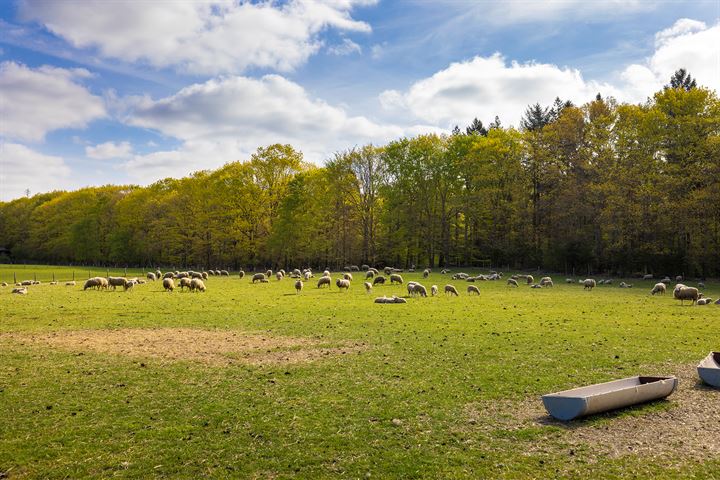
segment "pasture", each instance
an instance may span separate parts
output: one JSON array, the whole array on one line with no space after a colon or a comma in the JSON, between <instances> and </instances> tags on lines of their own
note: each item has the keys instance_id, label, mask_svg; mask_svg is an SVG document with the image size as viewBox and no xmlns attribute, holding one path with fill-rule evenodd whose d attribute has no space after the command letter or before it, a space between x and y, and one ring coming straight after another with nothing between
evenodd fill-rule
<instances>
[{"instance_id":1,"label":"pasture","mask_svg":"<svg viewBox=\"0 0 720 480\"><path fill-rule=\"evenodd\" d=\"M505 281L476 282L480 296L466 294L467 282L434 272L423 281L421 273L403 273L404 280L440 286L438 297L409 298L406 305L378 305L372 299L382 295L408 296L405 285L377 286L367 295L358 272L348 292L315 288L319 273L296 295L293 278L252 285L249 276L209 277L206 293L164 292L160 281L135 286L129 292L81 290L88 269L75 269L78 286L48 285L53 271L59 281L69 280L73 268L0 266L0 281L33 279L33 274L44 284L30 287L28 295L11 295L9 286L0 290L0 478L158 477L267 478L676 478L720 476L720 393L698 383L694 367L710 350L718 350L719 306L681 306L671 294L649 296L654 281L627 280L634 288L618 289L619 280L588 291L556 274L554 288L507 287ZM563 424L547 417L539 397L544 393L639 374L678 375L680 389L666 400ZM720 282L708 281L703 291L715 300L720 294ZM448 282L458 287L460 297L446 297L441 291Z\"/></svg>"}]
</instances>

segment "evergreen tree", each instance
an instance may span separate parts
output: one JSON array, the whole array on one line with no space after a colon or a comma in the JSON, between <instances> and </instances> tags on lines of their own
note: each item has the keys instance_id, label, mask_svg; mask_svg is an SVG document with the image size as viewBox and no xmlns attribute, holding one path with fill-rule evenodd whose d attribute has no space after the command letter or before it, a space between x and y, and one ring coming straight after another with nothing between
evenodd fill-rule
<instances>
[{"instance_id":1,"label":"evergreen tree","mask_svg":"<svg viewBox=\"0 0 720 480\"><path fill-rule=\"evenodd\" d=\"M533 131L540 130L552 120L551 112L549 107L544 108L538 103L528 106L520 123L522 128L527 131Z\"/></svg>"},{"instance_id":2,"label":"evergreen tree","mask_svg":"<svg viewBox=\"0 0 720 480\"><path fill-rule=\"evenodd\" d=\"M488 131L483 125L482 121L475 118L471 124L466 128L466 134L469 135L476 134L484 136L487 136Z\"/></svg>"},{"instance_id":3,"label":"evergreen tree","mask_svg":"<svg viewBox=\"0 0 720 480\"><path fill-rule=\"evenodd\" d=\"M680 88L689 91L697 87L696 80L683 68L679 68L671 77L669 85L665 85L665 89L671 88L676 89Z\"/></svg>"}]
</instances>

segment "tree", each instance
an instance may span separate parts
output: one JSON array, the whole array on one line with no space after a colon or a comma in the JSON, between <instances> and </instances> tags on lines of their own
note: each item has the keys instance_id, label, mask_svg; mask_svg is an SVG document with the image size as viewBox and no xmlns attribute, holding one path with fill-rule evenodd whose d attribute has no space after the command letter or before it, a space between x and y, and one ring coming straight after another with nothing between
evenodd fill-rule
<instances>
[{"instance_id":1,"label":"tree","mask_svg":"<svg viewBox=\"0 0 720 480\"><path fill-rule=\"evenodd\" d=\"M482 122L475 117L473 121L466 129L466 134L469 135L475 134L479 135L486 136L488 132L486 128L484 127Z\"/></svg>"},{"instance_id":2,"label":"tree","mask_svg":"<svg viewBox=\"0 0 720 480\"><path fill-rule=\"evenodd\" d=\"M537 131L541 129L552 120L551 112L549 107L544 108L538 103L528 106L521 120L520 124L523 130L530 131Z\"/></svg>"},{"instance_id":3,"label":"tree","mask_svg":"<svg viewBox=\"0 0 720 480\"><path fill-rule=\"evenodd\" d=\"M696 80L692 78L690 74L683 68L680 68L674 72L674 73L671 77L669 85L665 85L665 89L671 88L674 89L683 89L688 91L697 87Z\"/></svg>"}]
</instances>

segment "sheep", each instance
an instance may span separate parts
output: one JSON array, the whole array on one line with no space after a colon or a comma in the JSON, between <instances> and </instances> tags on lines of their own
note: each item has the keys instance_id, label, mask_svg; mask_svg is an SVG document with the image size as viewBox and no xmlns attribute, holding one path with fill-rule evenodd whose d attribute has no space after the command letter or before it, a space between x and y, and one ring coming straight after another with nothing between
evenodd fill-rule
<instances>
[{"instance_id":1,"label":"sheep","mask_svg":"<svg viewBox=\"0 0 720 480\"><path fill-rule=\"evenodd\" d=\"M26 280L21 282L21 286L30 286L34 284L35 283L31 280Z\"/></svg>"},{"instance_id":2,"label":"sheep","mask_svg":"<svg viewBox=\"0 0 720 480\"><path fill-rule=\"evenodd\" d=\"M327 277L331 276L331 274L329 270L324 270L322 276L327 276Z\"/></svg>"},{"instance_id":3,"label":"sheep","mask_svg":"<svg viewBox=\"0 0 720 480\"><path fill-rule=\"evenodd\" d=\"M155 273L151 272L148 272L146 276L148 280L153 281L155 281L157 279Z\"/></svg>"},{"instance_id":4,"label":"sheep","mask_svg":"<svg viewBox=\"0 0 720 480\"><path fill-rule=\"evenodd\" d=\"M666 292L666 286L665 284L660 282L661 283L656 283L650 293L653 295L658 294L665 294Z\"/></svg>"},{"instance_id":5,"label":"sheep","mask_svg":"<svg viewBox=\"0 0 720 480\"><path fill-rule=\"evenodd\" d=\"M278 281L282 280L284 277L282 273L283 272L278 271L277 273L276 271L276 277Z\"/></svg>"},{"instance_id":6,"label":"sheep","mask_svg":"<svg viewBox=\"0 0 720 480\"><path fill-rule=\"evenodd\" d=\"M652 280L654 278L653 274L646 274L641 278L644 280Z\"/></svg>"},{"instance_id":7,"label":"sheep","mask_svg":"<svg viewBox=\"0 0 720 480\"><path fill-rule=\"evenodd\" d=\"M448 284L444 286L444 291L446 295L449 294L457 296L459 296L457 289L452 285Z\"/></svg>"},{"instance_id":8,"label":"sheep","mask_svg":"<svg viewBox=\"0 0 720 480\"><path fill-rule=\"evenodd\" d=\"M269 278L273 275L273 273L272 269L268 269L265 273L265 275L268 279Z\"/></svg>"},{"instance_id":9,"label":"sheep","mask_svg":"<svg viewBox=\"0 0 720 480\"><path fill-rule=\"evenodd\" d=\"M531 275L527 275L526 278L526 284L529 285L533 284L534 282L534 277Z\"/></svg>"},{"instance_id":10,"label":"sheep","mask_svg":"<svg viewBox=\"0 0 720 480\"><path fill-rule=\"evenodd\" d=\"M293 268L292 275L302 276L300 275L302 275L302 271L301 273L300 269L295 268L294 270Z\"/></svg>"},{"instance_id":11,"label":"sheep","mask_svg":"<svg viewBox=\"0 0 720 480\"><path fill-rule=\"evenodd\" d=\"M306 281L310 279L312 277L312 273L313 272L308 271L304 272L304 278Z\"/></svg>"},{"instance_id":12,"label":"sheep","mask_svg":"<svg viewBox=\"0 0 720 480\"><path fill-rule=\"evenodd\" d=\"M683 276L681 275L679 275L675 277L675 281L678 282L684 281L683 280Z\"/></svg>"},{"instance_id":13,"label":"sheep","mask_svg":"<svg viewBox=\"0 0 720 480\"><path fill-rule=\"evenodd\" d=\"M611 279L606 279L605 282L606 285L609 285L613 283L613 280Z\"/></svg>"},{"instance_id":14,"label":"sheep","mask_svg":"<svg viewBox=\"0 0 720 480\"><path fill-rule=\"evenodd\" d=\"M74 281L67 281L69 282L65 282L65 286L76 286L76 282Z\"/></svg>"},{"instance_id":15,"label":"sheep","mask_svg":"<svg viewBox=\"0 0 720 480\"><path fill-rule=\"evenodd\" d=\"M661 280L661 283L665 283L663 284L668 285L671 283L671 279L667 276Z\"/></svg>"},{"instance_id":16,"label":"sheep","mask_svg":"<svg viewBox=\"0 0 720 480\"><path fill-rule=\"evenodd\" d=\"M203 279L202 278L202 273L200 272L193 271L189 271L188 273L191 278Z\"/></svg>"},{"instance_id":17,"label":"sheep","mask_svg":"<svg viewBox=\"0 0 720 480\"><path fill-rule=\"evenodd\" d=\"M383 276L377 276L373 281L373 285L380 284L385 284L386 278Z\"/></svg>"},{"instance_id":18,"label":"sheep","mask_svg":"<svg viewBox=\"0 0 720 480\"><path fill-rule=\"evenodd\" d=\"M127 282L127 279L123 277L107 277L108 284L115 290L118 286L124 287L126 282Z\"/></svg>"},{"instance_id":19,"label":"sheep","mask_svg":"<svg viewBox=\"0 0 720 480\"><path fill-rule=\"evenodd\" d=\"M567 284L572 284L574 282L573 279L567 278L565 279L567 280L565 280Z\"/></svg>"},{"instance_id":20,"label":"sheep","mask_svg":"<svg viewBox=\"0 0 720 480\"><path fill-rule=\"evenodd\" d=\"M89 288L93 288L98 289L102 286L102 282L100 281L99 277L94 277L87 280L86 281L84 285L83 290L87 290Z\"/></svg>"},{"instance_id":21,"label":"sheep","mask_svg":"<svg viewBox=\"0 0 720 480\"><path fill-rule=\"evenodd\" d=\"M438 289L437 285L432 285L431 288L431 296L435 297L438 293Z\"/></svg>"},{"instance_id":22,"label":"sheep","mask_svg":"<svg viewBox=\"0 0 720 480\"><path fill-rule=\"evenodd\" d=\"M184 272L177 272L175 276L177 278L188 278L190 277L190 273L186 271L182 271Z\"/></svg>"},{"instance_id":23,"label":"sheep","mask_svg":"<svg viewBox=\"0 0 720 480\"><path fill-rule=\"evenodd\" d=\"M172 278L167 278L163 279L163 287L165 291L169 291L171 292L174 290L175 286L174 282Z\"/></svg>"},{"instance_id":24,"label":"sheep","mask_svg":"<svg viewBox=\"0 0 720 480\"><path fill-rule=\"evenodd\" d=\"M109 287L109 282L107 278L103 277L96 277L99 279L100 285L99 289L108 289Z\"/></svg>"},{"instance_id":25,"label":"sheep","mask_svg":"<svg viewBox=\"0 0 720 480\"><path fill-rule=\"evenodd\" d=\"M287 275L285 270L284 269L280 269L279 272L280 273L284 276L282 277L285 277Z\"/></svg>"},{"instance_id":26,"label":"sheep","mask_svg":"<svg viewBox=\"0 0 720 480\"><path fill-rule=\"evenodd\" d=\"M476 277L467 277L465 280L468 282L474 282L476 281Z\"/></svg>"},{"instance_id":27,"label":"sheep","mask_svg":"<svg viewBox=\"0 0 720 480\"><path fill-rule=\"evenodd\" d=\"M184 290L185 287L190 288L191 284L191 279L186 277L182 277L180 278L179 279L178 286L180 287L181 291Z\"/></svg>"},{"instance_id":28,"label":"sheep","mask_svg":"<svg viewBox=\"0 0 720 480\"><path fill-rule=\"evenodd\" d=\"M346 280L351 281L353 280L353 277L351 273L347 273L347 272L343 274L343 278Z\"/></svg>"},{"instance_id":29,"label":"sheep","mask_svg":"<svg viewBox=\"0 0 720 480\"><path fill-rule=\"evenodd\" d=\"M413 293L413 288L415 284L417 283L412 281L407 283L407 290L409 295L412 295Z\"/></svg>"},{"instance_id":30,"label":"sheep","mask_svg":"<svg viewBox=\"0 0 720 480\"><path fill-rule=\"evenodd\" d=\"M321 288L322 286L327 285L329 289L331 286L331 277L327 276L321 276L317 283L317 288Z\"/></svg>"},{"instance_id":31,"label":"sheep","mask_svg":"<svg viewBox=\"0 0 720 480\"><path fill-rule=\"evenodd\" d=\"M263 273L258 273L254 274L251 280L251 281L253 284L259 281L261 282L266 279L266 275Z\"/></svg>"},{"instance_id":32,"label":"sheep","mask_svg":"<svg viewBox=\"0 0 720 480\"><path fill-rule=\"evenodd\" d=\"M348 290L350 286L350 281L345 279L337 279L336 281L336 285L341 292L342 290L343 289ZM326 277L324 278L328 278L330 277Z\"/></svg>"},{"instance_id":33,"label":"sheep","mask_svg":"<svg viewBox=\"0 0 720 480\"><path fill-rule=\"evenodd\" d=\"M224 276L230 276L230 275L228 270L220 270L220 271L219 275ZM217 274L217 271L216 272Z\"/></svg>"},{"instance_id":34,"label":"sheep","mask_svg":"<svg viewBox=\"0 0 720 480\"><path fill-rule=\"evenodd\" d=\"M0 285L2 287L7 287L8 285L8 283L6 282L2 282Z\"/></svg>"},{"instance_id":35,"label":"sheep","mask_svg":"<svg viewBox=\"0 0 720 480\"><path fill-rule=\"evenodd\" d=\"M697 305L709 305L712 303L712 299L708 297L709 298L701 298L697 300Z\"/></svg>"},{"instance_id":36,"label":"sheep","mask_svg":"<svg viewBox=\"0 0 720 480\"><path fill-rule=\"evenodd\" d=\"M375 273L371 270L367 270L365 278L368 279L372 279L375 275Z\"/></svg>"},{"instance_id":37,"label":"sheep","mask_svg":"<svg viewBox=\"0 0 720 480\"><path fill-rule=\"evenodd\" d=\"M702 282L698 282L698 288L705 288L705 284Z\"/></svg>"},{"instance_id":38,"label":"sheep","mask_svg":"<svg viewBox=\"0 0 720 480\"><path fill-rule=\"evenodd\" d=\"M158 268L155 273L156 279L160 279L162 277L162 273Z\"/></svg>"},{"instance_id":39,"label":"sheep","mask_svg":"<svg viewBox=\"0 0 720 480\"><path fill-rule=\"evenodd\" d=\"M355 272L359 272L360 270L360 268L356 265L351 265L350 267L350 271Z\"/></svg>"},{"instance_id":40,"label":"sheep","mask_svg":"<svg viewBox=\"0 0 720 480\"><path fill-rule=\"evenodd\" d=\"M360 267L360 271L367 271L371 268L370 266L366 264L362 264Z\"/></svg>"},{"instance_id":41,"label":"sheep","mask_svg":"<svg viewBox=\"0 0 720 480\"><path fill-rule=\"evenodd\" d=\"M364 288L365 286L366 293L370 293L372 289L372 284L368 282L364 282Z\"/></svg>"},{"instance_id":42,"label":"sheep","mask_svg":"<svg viewBox=\"0 0 720 480\"><path fill-rule=\"evenodd\" d=\"M302 290L304 285L302 281L303 280L298 280L295 282L295 286L296 292L298 295Z\"/></svg>"},{"instance_id":43,"label":"sheep","mask_svg":"<svg viewBox=\"0 0 720 480\"><path fill-rule=\"evenodd\" d=\"M174 273L172 272L167 272L163 275L163 279L171 278L171 279L175 277Z\"/></svg>"},{"instance_id":44,"label":"sheep","mask_svg":"<svg viewBox=\"0 0 720 480\"><path fill-rule=\"evenodd\" d=\"M693 305L697 302L699 298L699 292L697 288L692 287L688 287L679 283L675 288L673 292L674 299L681 300L681 305L684 304L684 300L691 300Z\"/></svg>"},{"instance_id":45,"label":"sheep","mask_svg":"<svg viewBox=\"0 0 720 480\"><path fill-rule=\"evenodd\" d=\"M596 285L596 281L593 279L586 279L582 281L582 282L584 286L584 290L592 290Z\"/></svg>"},{"instance_id":46,"label":"sheep","mask_svg":"<svg viewBox=\"0 0 720 480\"><path fill-rule=\"evenodd\" d=\"M397 274L391 274L390 277L390 281L391 285L395 283L403 284L403 279L401 275Z\"/></svg>"},{"instance_id":47,"label":"sheep","mask_svg":"<svg viewBox=\"0 0 720 480\"><path fill-rule=\"evenodd\" d=\"M389 297L388 297L382 296L384 297L379 297L375 299L374 303L387 304L404 304L408 302L403 298L395 296Z\"/></svg>"},{"instance_id":48,"label":"sheep","mask_svg":"<svg viewBox=\"0 0 720 480\"><path fill-rule=\"evenodd\" d=\"M632 284L628 284L624 282L621 282L619 285L620 288L633 288L633 286Z\"/></svg>"},{"instance_id":49,"label":"sheep","mask_svg":"<svg viewBox=\"0 0 720 480\"><path fill-rule=\"evenodd\" d=\"M534 284L530 286L530 288L537 289L543 288L543 286L539 284Z\"/></svg>"},{"instance_id":50,"label":"sheep","mask_svg":"<svg viewBox=\"0 0 720 480\"><path fill-rule=\"evenodd\" d=\"M429 276L430 272L430 270L429 269L425 269L423 272L423 278L427 278Z\"/></svg>"},{"instance_id":51,"label":"sheep","mask_svg":"<svg viewBox=\"0 0 720 480\"><path fill-rule=\"evenodd\" d=\"M123 286L123 290L126 291L133 288L135 284L135 282L133 281L126 281L126 282Z\"/></svg>"},{"instance_id":52,"label":"sheep","mask_svg":"<svg viewBox=\"0 0 720 480\"><path fill-rule=\"evenodd\" d=\"M211 269L209 270L208 271L209 275L211 276L215 276L215 271Z\"/></svg>"},{"instance_id":53,"label":"sheep","mask_svg":"<svg viewBox=\"0 0 720 480\"><path fill-rule=\"evenodd\" d=\"M14 288L11 292L11 293L16 294L24 295L28 294L28 289L25 287L20 287L18 288Z\"/></svg>"},{"instance_id":54,"label":"sheep","mask_svg":"<svg viewBox=\"0 0 720 480\"><path fill-rule=\"evenodd\" d=\"M469 285L467 288L467 293L471 295L474 293L478 295L480 295L480 292L478 287L474 285Z\"/></svg>"},{"instance_id":55,"label":"sheep","mask_svg":"<svg viewBox=\"0 0 720 480\"><path fill-rule=\"evenodd\" d=\"M387 266L383 269L383 270L386 275L390 275L393 271L393 267Z\"/></svg>"},{"instance_id":56,"label":"sheep","mask_svg":"<svg viewBox=\"0 0 720 480\"><path fill-rule=\"evenodd\" d=\"M206 287L203 281L200 279L195 278L191 280L190 286L190 290L193 291L197 291L204 292L206 291Z\"/></svg>"},{"instance_id":57,"label":"sheep","mask_svg":"<svg viewBox=\"0 0 720 480\"><path fill-rule=\"evenodd\" d=\"M552 277L547 276L542 278L541 279L539 283L539 284L543 286L543 287L548 286L552 287L553 286L553 282L551 278Z\"/></svg>"},{"instance_id":58,"label":"sheep","mask_svg":"<svg viewBox=\"0 0 720 480\"><path fill-rule=\"evenodd\" d=\"M720 297L719 299L715 301L715 305L720 305Z\"/></svg>"},{"instance_id":59,"label":"sheep","mask_svg":"<svg viewBox=\"0 0 720 480\"><path fill-rule=\"evenodd\" d=\"M441 271L441 275L444 275L448 273L450 271L446 269L442 269Z\"/></svg>"}]
</instances>

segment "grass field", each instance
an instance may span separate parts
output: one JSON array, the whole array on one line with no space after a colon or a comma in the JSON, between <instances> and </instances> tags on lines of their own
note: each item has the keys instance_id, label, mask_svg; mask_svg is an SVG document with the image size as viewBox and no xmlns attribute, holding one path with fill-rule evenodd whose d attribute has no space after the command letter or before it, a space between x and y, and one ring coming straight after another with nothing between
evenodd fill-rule
<instances>
[{"instance_id":1,"label":"grass field","mask_svg":"<svg viewBox=\"0 0 720 480\"><path fill-rule=\"evenodd\" d=\"M405 305L376 305L371 300L381 294L407 295L404 286L376 286L372 295L365 294L359 273L348 293L316 288L312 279L298 296L290 279L252 286L248 277L209 277L207 293L163 293L160 282L138 285L130 292L81 291L88 269L75 269L78 287L34 285L27 296L11 295L9 287L0 289L0 478L142 477L285 478L720 478L720 393L698 384L694 367L710 351L719 349L720 306L683 307L669 295L652 297L648 293L654 282L632 280L633 290L603 285L590 292L557 276L554 289L507 288L504 282L478 282L480 297L466 295L465 284L434 272L424 285L454 283L461 297L410 298ZM538 397L544 393L637 374L671 374L680 377L680 389L667 400L564 424L548 418ZM0 266L0 281L32 279L68 281L72 268ZM706 295L720 297L720 282L707 282ZM403 274L406 282L422 275Z\"/></svg>"}]
</instances>

